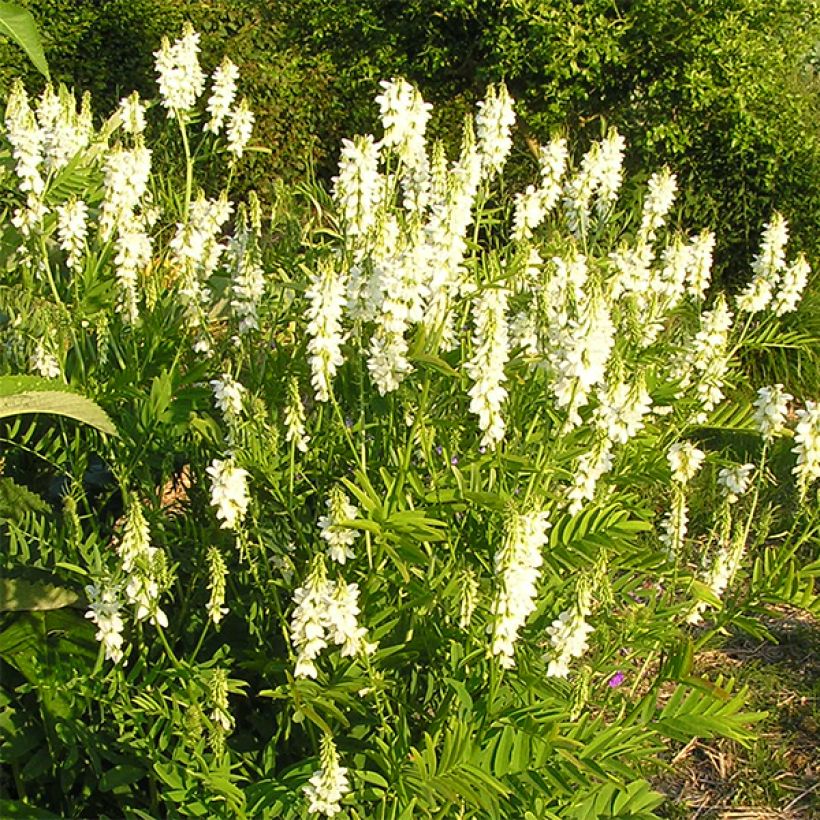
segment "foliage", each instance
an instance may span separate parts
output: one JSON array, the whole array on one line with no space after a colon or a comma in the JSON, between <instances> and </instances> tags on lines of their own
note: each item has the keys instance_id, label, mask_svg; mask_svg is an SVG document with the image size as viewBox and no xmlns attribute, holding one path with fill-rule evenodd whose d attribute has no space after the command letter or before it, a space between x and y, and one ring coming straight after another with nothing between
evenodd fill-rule
<instances>
[{"instance_id":1,"label":"foliage","mask_svg":"<svg viewBox=\"0 0 820 820\"><path fill-rule=\"evenodd\" d=\"M333 190L310 183L276 187L274 201L239 200L230 187L252 147L233 98L220 125L196 58L197 34L187 27L176 44L159 44L160 96L149 102L131 97L98 126L67 89L47 89L38 102L13 84L4 117L2 199L7 216L0 257L0 372L19 378L28 370L94 398L116 424L118 437L66 421L18 415L2 421L0 657L0 754L10 785L6 815L303 817L337 808L347 817L653 817L662 800L649 779L669 743L720 737L751 744L760 714L743 708L747 692L730 679L697 674L694 653L730 625L754 631L756 614L786 603L816 613L818 563L803 560L818 529L816 405L770 390L766 413L738 363L748 350L782 341L779 313L791 314L805 260L788 248L772 215L748 286L736 300L709 289L712 235L679 232L670 216L676 181L666 169L622 185L623 140L611 129L576 163L560 139L539 147L535 182L519 194L502 173L511 148L512 103L504 86L490 87L458 150L426 142L427 106L412 86L397 80L380 86L384 134L346 141ZM815 339L791 334L787 342L808 355Z\"/></svg>"},{"instance_id":2,"label":"foliage","mask_svg":"<svg viewBox=\"0 0 820 820\"><path fill-rule=\"evenodd\" d=\"M48 67L34 19L29 12L13 4L7 3L0 3L0 30L16 44L22 48L35 67L48 79L49 75Z\"/></svg>"},{"instance_id":3,"label":"foliage","mask_svg":"<svg viewBox=\"0 0 820 820\"><path fill-rule=\"evenodd\" d=\"M371 100L382 77L401 75L414 80L437 105L435 128L443 135L456 135L464 117L488 83L506 80L518 104L521 150L528 140L544 140L558 128L583 140L598 135L601 120L617 125L632 144L634 170L670 163L693 194L683 204L683 221L712 224L718 231L717 268L726 283L737 283L771 209L789 212L796 244L817 259L820 204L814 179L820 174L820 87L811 49L820 39L820 20L814 0L696 0L632 0L623 4L604 0L415 0L399 3L382 0L329 3L313 0L276 4L254 0L202 3L143 0L78 4L61 0L29 0L26 4L42 24L56 79L90 91L106 111L132 86L146 95L153 80L151 56L163 32L177 30L186 16L202 31L206 65L215 66L227 40L230 55L241 68L259 116L258 139L272 155L257 157L243 169L244 186L271 193L270 171L290 181L303 177L309 167L328 177L335 167L336 147L344 135L372 128ZM6 55L6 78L22 70L16 55Z\"/></svg>"}]
</instances>

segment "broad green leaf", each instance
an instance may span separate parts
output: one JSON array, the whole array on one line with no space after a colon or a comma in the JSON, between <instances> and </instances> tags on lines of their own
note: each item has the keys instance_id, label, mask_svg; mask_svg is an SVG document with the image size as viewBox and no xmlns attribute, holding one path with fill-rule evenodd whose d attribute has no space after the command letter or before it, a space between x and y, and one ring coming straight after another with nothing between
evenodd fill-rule
<instances>
[{"instance_id":1,"label":"broad green leaf","mask_svg":"<svg viewBox=\"0 0 820 820\"><path fill-rule=\"evenodd\" d=\"M77 592L55 584L49 581L30 580L25 578L17 578L1 577L0 582L0 611L36 611L57 609L74 604L80 597Z\"/></svg>"},{"instance_id":2,"label":"broad green leaf","mask_svg":"<svg viewBox=\"0 0 820 820\"><path fill-rule=\"evenodd\" d=\"M38 29L34 19L30 12L15 4L0 2L0 33L4 34L23 49L33 64L46 78L50 79L49 69L40 38Z\"/></svg>"},{"instance_id":3,"label":"broad green leaf","mask_svg":"<svg viewBox=\"0 0 820 820\"><path fill-rule=\"evenodd\" d=\"M0 381L0 418L26 413L45 413L65 416L94 427L102 432L114 436L118 435L116 428L107 413L93 401L62 386L55 389L55 383L48 380L35 377L9 376L1 376Z\"/></svg>"}]
</instances>

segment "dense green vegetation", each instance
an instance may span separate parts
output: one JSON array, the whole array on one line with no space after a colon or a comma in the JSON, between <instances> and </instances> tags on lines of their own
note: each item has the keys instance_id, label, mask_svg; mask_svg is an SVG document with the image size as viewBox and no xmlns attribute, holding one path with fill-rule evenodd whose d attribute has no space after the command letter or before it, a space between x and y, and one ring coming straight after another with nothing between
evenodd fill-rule
<instances>
[{"instance_id":1,"label":"dense green vegetation","mask_svg":"<svg viewBox=\"0 0 820 820\"><path fill-rule=\"evenodd\" d=\"M688 199L681 217L691 224L709 224L719 232L718 268L730 282L742 276L762 226L773 207L788 215L795 243L817 258L820 212L820 80L811 60L820 39L820 13L814 0L622 0L541 0L411 0L405 3L388 0L293 0L287 3L252 0L181 2L177 0L110 0L81 4L70 0L28 0L24 2L41 22L55 78L91 91L100 110L109 110L126 89L148 91L153 81L152 56L163 33L178 31L183 19L191 19L203 34L204 64L213 67L225 49L243 71L244 87L259 113L257 141L272 153L256 157L244 171L247 186L270 192L274 177L300 179L311 166L325 177L334 172L340 137L374 127L370 103L381 78L402 75L415 82L437 107L439 132L457 134L462 118L490 82L505 80L518 102L519 128L516 138L520 164L526 163L526 137L546 140L556 128L581 142L600 133L603 121L617 125L632 145L633 170L671 164L686 188L698 193ZM27 68L10 45L0 52L3 82Z\"/></svg>"},{"instance_id":2,"label":"dense green vegetation","mask_svg":"<svg viewBox=\"0 0 820 820\"><path fill-rule=\"evenodd\" d=\"M37 16L47 14L51 75L95 96L10 78L23 56L6 43L0 158L0 807L2 816L258 818L620 820L678 816L667 797L683 791L667 769L704 743L746 751L773 725L765 671L706 660L728 633L773 641L785 611L811 623L820 613L820 410L812 244L809 184L780 160L816 162L816 142L788 131L816 93L806 45L777 40L812 30L808 4L785 2L737 19L752 3L386 3L136 2L30 3ZM733 799L801 803L764 782L783 757L778 748ZM433 107L400 74L414 78L439 105ZM767 93L785 106L774 115L762 104Z\"/></svg>"}]
</instances>

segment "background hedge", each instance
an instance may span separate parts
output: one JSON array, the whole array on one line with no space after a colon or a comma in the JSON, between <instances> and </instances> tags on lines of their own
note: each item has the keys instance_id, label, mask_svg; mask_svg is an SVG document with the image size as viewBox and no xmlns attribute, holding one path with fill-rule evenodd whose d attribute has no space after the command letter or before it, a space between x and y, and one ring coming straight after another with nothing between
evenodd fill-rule
<instances>
[{"instance_id":1,"label":"background hedge","mask_svg":"<svg viewBox=\"0 0 820 820\"><path fill-rule=\"evenodd\" d=\"M681 217L689 224L710 224L719 232L718 264L725 281L745 277L763 225L774 207L783 211L792 226L793 248L807 250L816 268L820 254L820 78L817 71L820 13L816 0L448 0L294 0L208 0L204 3L164 0L22 0L41 25L54 78L93 92L97 109L107 113L125 91L135 87L148 96L153 93L153 55L163 33L177 35L185 18L203 33L203 62L210 69L226 51L242 69L244 92L251 98L259 119L255 140L271 153L255 155L243 183L270 195L277 178L296 181L313 167L320 176L332 175L341 137L374 128L373 96L381 78L403 75L415 82L440 111L433 128L445 136L460 127L462 115L482 94L487 83L505 78L519 104L518 160L527 163L526 136L544 140L555 130L563 130L581 144L600 132L603 120L617 125L629 139L632 170L669 163L692 194ZM41 82L13 45L0 44L0 84L7 86L12 76L23 73L34 90Z\"/></svg>"}]
</instances>

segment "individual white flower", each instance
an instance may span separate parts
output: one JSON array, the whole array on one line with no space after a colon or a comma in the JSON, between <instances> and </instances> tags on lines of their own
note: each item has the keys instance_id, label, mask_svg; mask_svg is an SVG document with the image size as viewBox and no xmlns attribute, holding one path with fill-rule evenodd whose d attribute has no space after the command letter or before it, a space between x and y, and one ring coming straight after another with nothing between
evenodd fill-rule
<instances>
[{"instance_id":1,"label":"individual white flower","mask_svg":"<svg viewBox=\"0 0 820 820\"><path fill-rule=\"evenodd\" d=\"M748 489L751 477L755 468L754 464L749 463L741 465L733 465L720 470L718 476L718 483L722 488L727 501L730 503L734 503L738 500L739 496L744 494Z\"/></svg>"},{"instance_id":2,"label":"individual white flower","mask_svg":"<svg viewBox=\"0 0 820 820\"><path fill-rule=\"evenodd\" d=\"M162 106L167 109L169 118L177 112L186 112L194 107L199 96L203 93L205 85L205 76L199 64L198 56L200 35L195 31L190 23L186 23L183 28L182 36L171 45L167 37L163 37L160 49L154 53Z\"/></svg>"},{"instance_id":3,"label":"individual white flower","mask_svg":"<svg viewBox=\"0 0 820 820\"><path fill-rule=\"evenodd\" d=\"M671 471L673 480L682 486L687 484L699 470L705 458L705 453L688 441L681 441L674 444L670 447L667 456Z\"/></svg>"},{"instance_id":4,"label":"individual white flower","mask_svg":"<svg viewBox=\"0 0 820 820\"><path fill-rule=\"evenodd\" d=\"M789 235L787 222L781 214L775 212L770 222L765 225L759 253L755 257L752 263L753 278L737 299L738 310L752 314L762 311L770 304L775 289L780 284L782 270L786 267L785 250Z\"/></svg>"},{"instance_id":5,"label":"individual white flower","mask_svg":"<svg viewBox=\"0 0 820 820\"><path fill-rule=\"evenodd\" d=\"M252 134L255 118L247 100L243 98L240 103L231 110L228 118L227 131L227 143L228 151L237 159L241 158Z\"/></svg>"},{"instance_id":6,"label":"individual white flower","mask_svg":"<svg viewBox=\"0 0 820 820\"><path fill-rule=\"evenodd\" d=\"M62 371L57 357L52 353L46 350L42 343L38 342L30 358L30 368L36 373L44 378L51 379L58 379L62 378Z\"/></svg>"},{"instance_id":7,"label":"individual white flower","mask_svg":"<svg viewBox=\"0 0 820 820\"><path fill-rule=\"evenodd\" d=\"M85 249L88 208L84 201L74 199L57 206L57 229L60 247L67 255L67 264L69 269L76 272L79 268Z\"/></svg>"},{"instance_id":8,"label":"individual white flower","mask_svg":"<svg viewBox=\"0 0 820 820\"><path fill-rule=\"evenodd\" d=\"M209 382L212 389L217 407L229 423L235 421L242 415L244 398L247 391L245 387L228 373L223 373L219 379L214 379Z\"/></svg>"},{"instance_id":9,"label":"individual white flower","mask_svg":"<svg viewBox=\"0 0 820 820\"><path fill-rule=\"evenodd\" d=\"M122 605L119 587L108 585L96 585L92 584L85 586L85 591L89 601L89 608L84 617L92 620L97 627L96 638L104 647L106 660L111 660L116 664L120 662L124 655L123 647L124 639L122 635L124 624L121 614Z\"/></svg>"},{"instance_id":10,"label":"individual white flower","mask_svg":"<svg viewBox=\"0 0 820 820\"><path fill-rule=\"evenodd\" d=\"M244 519L249 502L247 483L248 472L244 469L237 467L232 459L220 460L215 458L206 470L211 477L211 503L216 509L216 517L222 521L220 526L224 529L237 529Z\"/></svg>"},{"instance_id":11,"label":"individual white flower","mask_svg":"<svg viewBox=\"0 0 820 820\"><path fill-rule=\"evenodd\" d=\"M755 423L763 438L769 441L784 430L787 416L789 403L794 397L784 390L783 385L778 383L772 386L761 387L758 391L757 397L754 403L755 409Z\"/></svg>"},{"instance_id":12,"label":"individual white flower","mask_svg":"<svg viewBox=\"0 0 820 820\"><path fill-rule=\"evenodd\" d=\"M207 110L210 115L210 119L203 129L216 135L220 132L233 104L236 93L237 80L239 76L239 69L228 57L224 57L221 63L214 71L212 77L212 92L207 103Z\"/></svg>"},{"instance_id":13,"label":"individual white flower","mask_svg":"<svg viewBox=\"0 0 820 820\"><path fill-rule=\"evenodd\" d=\"M501 171L512 148L511 130L515 120L514 103L508 92L504 82L489 86L484 100L478 103L478 112L475 119L475 130L478 152L481 157L482 169L490 178Z\"/></svg>"},{"instance_id":14,"label":"individual white flower","mask_svg":"<svg viewBox=\"0 0 820 820\"><path fill-rule=\"evenodd\" d=\"M805 495L809 485L820 477L820 403L808 400L804 409L797 410L797 424L795 428L795 446L792 451L797 455L797 462L792 471L796 477L801 495Z\"/></svg>"},{"instance_id":15,"label":"individual white flower","mask_svg":"<svg viewBox=\"0 0 820 820\"><path fill-rule=\"evenodd\" d=\"M352 547L360 533L355 529L344 526L341 522L355 520L359 515L359 510L350 500L340 487L336 486L331 489L330 494L325 503L329 514L320 516L318 520L318 525L321 531L321 536L328 544L327 554L333 560L341 564L345 563L347 559L354 557Z\"/></svg>"},{"instance_id":16,"label":"individual white flower","mask_svg":"<svg viewBox=\"0 0 820 820\"><path fill-rule=\"evenodd\" d=\"M337 368L343 363L341 327L346 285L345 277L334 269L334 260L325 260L320 266L318 271L311 276L306 296L309 300L307 333L309 337L308 350L312 375L312 382L317 400L323 402L330 400L332 384Z\"/></svg>"},{"instance_id":17,"label":"individual white flower","mask_svg":"<svg viewBox=\"0 0 820 820\"><path fill-rule=\"evenodd\" d=\"M347 776L347 768L340 766L338 755L332 737L326 734L322 737L320 756L320 769L315 772L303 789L309 801L308 811L313 814L323 814L328 817L336 815L342 810L340 804L345 794L351 792Z\"/></svg>"},{"instance_id":18,"label":"individual white flower","mask_svg":"<svg viewBox=\"0 0 820 820\"><path fill-rule=\"evenodd\" d=\"M805 255L801 253L792 264L783 271L779 287L772 300L772 311L778 316L795 311L808 281L811 270Z\"/></svg>"},{"instance_id":19,"label":"individual white flower","mask_svg":"<svg viewBox=\"0 0 820 820\"><path fill-rule=\"evenodd\" d=\"M464 367L473 384L469 390L470 402L469 410L479 416L479 426L482 432L481 446L495 448L504 437L506 428L501 409L508 392L503 385L507 378L504 369L509 357L508 331L506 318L507 292L502 288L487 288L474 305L475 329L473 337L473 356Z\"/></svg>"},{"instance_id":20,"label":"individual white flower","mask_svg":"<svg viewBox=\"0 0 820 820\"><path fill-rule=\"evenodd\" d=\"M506 524L503 545L495 554L494 565L498 587L491 609L492 621L489 627L492 633L491 654L499 657L501 667L510 668L515 665L514 646L519 632L534 609L537 595L537 584L543 559L541 551L547 541L547 530L549 526L546 513L537 511L524 514L512 513Z\"/></svg>"}]
</instances>

